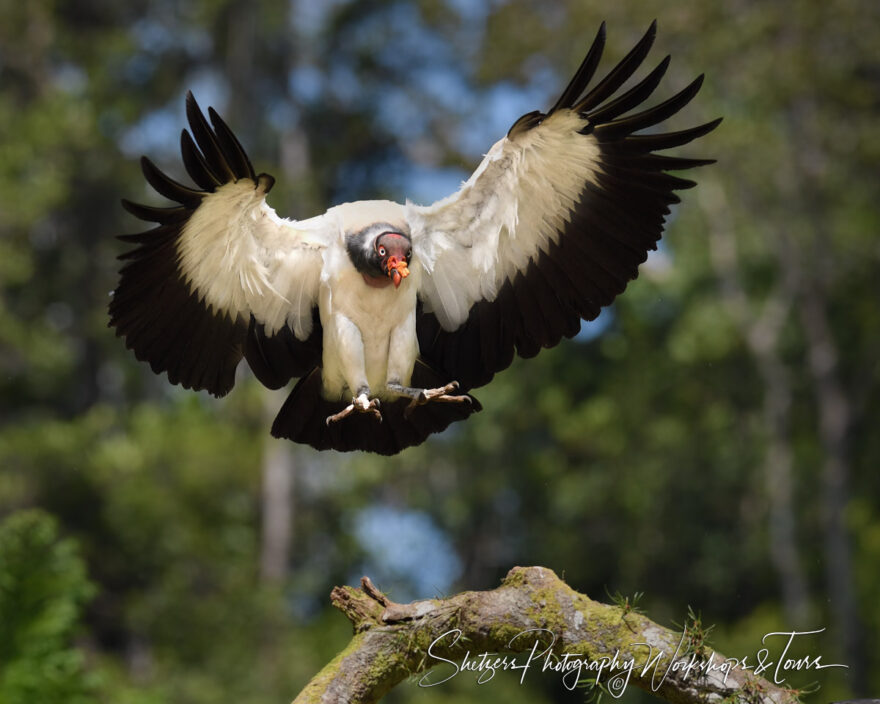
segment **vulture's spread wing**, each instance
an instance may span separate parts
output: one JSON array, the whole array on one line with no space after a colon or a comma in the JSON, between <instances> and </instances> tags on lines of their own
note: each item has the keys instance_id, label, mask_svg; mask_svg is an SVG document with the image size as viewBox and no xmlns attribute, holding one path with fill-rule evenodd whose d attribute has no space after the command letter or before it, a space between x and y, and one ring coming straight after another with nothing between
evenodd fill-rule
<instances>
[{"instance_id":1,"label":"vulture's spread wing","mask_svg":"<svg viewBox=\"0 0 880 704\"><path fill-rule=\"evenodd\" d=\"M714 129L720 119L680 132L635 134L675 114L693 98L702 83L702 76L674 96L649 109L626 115L649 98L667 69L669 56L633 88L614 96L644 60L656 33L655 23L635 47L604 79L587 91L604 47L604 23L582 64L556 104L547 113L531 112L516 121L506 137L495 144L473 175L457 193L428 207L407 205L415 255L426 271L419 295L423 307L417 324L421 355L467 388L481 386L512 362L514 351L527 358L579 332L581 319L591 320L625 288L660 237L670 205L679 201L674 192L696 184L665 172L709 164L713 160L676 158L652 153L688 143Z\"/></svg>"},{"instance_id":2,"label":"vulture's spread wing","mask_svg":"<svg viewBox=\"0 0 880 704\"><path fill-rule=\"evenodd\" d=\"M171 179L144 157L141 164L146 179L158 193L180 204L172 208L156 208L123 201L123 205L136 217L159 225L145 232L120 238L137 246L120 257L126 262L110 304L111 323L140 360L149 362L156 373L167 372L171 382L221 395L232 389L236 366L245 354L258 377L270 386L279 387L293 375L302 375L315 364L321 349L314 344L314 314L324 251L333 231L324 217L298 222L280 219L264 200L275 179L266 174L257 175L237 139L213 109L209 109L210 126L191 95L187 95L187 116L193 136L184 130L181 143L185 167L198 188L190 188Z\"/></svg>"}]
</instances>

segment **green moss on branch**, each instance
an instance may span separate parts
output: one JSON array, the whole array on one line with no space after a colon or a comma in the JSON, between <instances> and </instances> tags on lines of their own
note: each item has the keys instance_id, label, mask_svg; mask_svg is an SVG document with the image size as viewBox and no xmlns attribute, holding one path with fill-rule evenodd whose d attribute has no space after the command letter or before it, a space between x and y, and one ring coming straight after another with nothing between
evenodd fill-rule
<instances>
[{"instance_id":1,"label":"green moss on branch","mask_svg":"<svg viewBox=\"0 0 880 704\"><path fill-rule=\"evenodd\" d=\"M720 674L697 677L667 667L691 655L681 634L660 626L643 615L592 600L568 587L553 571L541 567L513 568L497 589L483 592L464 592L444 600L430 600L401 604L393 603L365 577L360 588L336 587L331 596L332 603L347 615L354 628L353 640L301 692L293 703L340 702L366 704L378 701L386 692L411 675L425 672L441 662L450 667L467 656L485 653L541 653L547 650L555 657L574 656L593 662L603 660L623 662L631 659L635 664L625 682L642 688L676 704L704 704L708 702L748 701L752 704L793 704L798 700L790 690L780 688L747 671L732 669L724 679ZM702 656L722 663L726 658L702 644Z\"/></svg>"}]
</instances>

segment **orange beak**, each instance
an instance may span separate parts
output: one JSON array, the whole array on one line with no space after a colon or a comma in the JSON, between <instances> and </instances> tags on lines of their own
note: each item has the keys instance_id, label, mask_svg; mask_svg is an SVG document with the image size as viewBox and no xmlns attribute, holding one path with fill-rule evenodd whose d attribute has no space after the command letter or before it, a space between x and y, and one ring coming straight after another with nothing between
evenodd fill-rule
<instances>
[{"instance_id":1,"label":"orange beak","mask_svg":"<svg viewBox=\"0 0 880 704\"><path fill-rule=\"evenodd\" d=\"M409 275L409 271L406 260L405 258L399 258L393 255L387 260L388 272L388 276L392 278L395 288L399 287L401 281Z\"/></svg>"}]
</instances>

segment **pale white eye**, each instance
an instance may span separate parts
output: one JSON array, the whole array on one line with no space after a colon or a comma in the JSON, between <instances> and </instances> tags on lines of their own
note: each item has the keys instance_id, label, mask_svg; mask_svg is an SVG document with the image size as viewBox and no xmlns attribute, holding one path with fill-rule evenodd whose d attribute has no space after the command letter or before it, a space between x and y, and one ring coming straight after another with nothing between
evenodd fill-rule
<instances>
[{"instance_id":1,"label":"pale white eye","mask_svg":"<svg viewBox=\"0 0 880 704\"><path fill-rule=\"evenodd\" d=\"M378 249L378 252L381 257L384 257L386 254L386 250L384 246L380 246Z\"/></svg>"}]
</instances>

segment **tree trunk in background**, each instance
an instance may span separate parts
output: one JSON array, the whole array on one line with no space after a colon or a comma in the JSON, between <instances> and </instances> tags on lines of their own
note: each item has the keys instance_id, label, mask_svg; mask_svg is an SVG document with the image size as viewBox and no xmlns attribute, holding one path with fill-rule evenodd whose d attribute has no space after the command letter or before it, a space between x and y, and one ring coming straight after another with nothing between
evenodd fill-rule
<instances>
[{"instance_id":1,"label":"tree trunk in background","mask_svg":"<svg viewBox=\"0 0 880 704\"><path fill-rule=\"evenodd\" d=\"M265 583L277 583L283 581L287 575L293 535L294 495L294 464L291 443L271 437L266 440L262 468L262 533L260 563L260 578ZM275 394L266 396L274 402ZM276 410L276 404L266 404Z\"/></svg>"},{"instance_id":2,"label":"tree trunk in background","mask_svg":"<svg viewBox=\"0 0 880 704\"><path fill-rule=\"evenodd\" d=\"M710 255L726 306L740 328L755 362L763 387L763 412L766 441L764 476L769 506L768 511L769 553L779 578L779 587L787 621L794 629L808 626L811 612L805 571L798 546L793 494L793 456L790 437L790 419L792 395L790 375L779 355L778 347L780 334L791 306L791 284L784 283L768 297L759 316L754 315L743 285L739 268L735 233L732 227L732 213L721 186L713 181L701 185L699 199L709 224Z\"/></svg>"},{"instance_id":3,"label":"tree trunk in background","mask_svg":"<svg viewBox=\"0 0 880 704\"><path fill-rule=\"evenodd\" d=\"M822 514L825 536L825 563L833 629L842 646L845 663L849 665L856 694L866 694L864 656L861 647L862 638L854 591L850 541L846 525L845 510L849 500L849 448L848 433L852 418L851 405L838 376L838 353L818 286L811 282L803 282L802 291L801 319L806 333L810 366L819 413L819 436L824 455L822 470Z\"/></svg>"},{"instance_id":4,"label":"tree trunk in background","mask_svg":"<svg viewBox=\"0 0 880 704\"><path fill-rule=\"evenodd\" d=\"M262 460L260 578L265 583L279 583L287 577L293 535L294 499L294 454L291 443L266 436ZM258 50L256 16L252 4L243 0L230 0L225 8L223 20L225 24L224 41L223 72L230 89L229 103L226 109L226 120L235 126L236 131L249 137L248 141L256 142L256 135L247 133L248 126L254 124L255 99L254 90L255 55ZM265 399L265 417L269 428L280 405L279 394L266 391Z\"/></svg>"},{"instance_id":5,"label":"tree trunk in background","mask_svg":"<svg viewBox=\"0 0 880 704\"><path fill-rule=\"evenodd\" d=\"M254 124L254 97L251 88L253 79L256 26L256 14L251 4L242 0L233 0L227 8L224 78L228 81L230 88L230 98L225 117L229 124L236 125L236 134L247 133L242 128Z\"/></svg>"},{"instance_id":6,"label":"tree trunk in background","mask_svg":"<svg viewBox=\"0 0 880 704\"><path fill-rule=\"evenodd\" d=\"M851 555L851 543L845 523L845 512L849 499L849 434L854 410L840 378L838 348L828 316L829 301L828 286L837 273L829 244L834 234L829 214L832 205L825 188L830 158L823 140L823 129L817 118L821 108L814 96L793 101L786 114L788 130L795 148L788 168L778 169L777 176L780 192L791 202L802 203L802 211L793 224L804 232L801 240L779 256L780 266L794 282L818 417L819 441L822 453L820 504L825 542L824 562L831 618L830 629L850 670L851 684L856 694L866 694L865 653L861 647L862 635L857 610Z\"/></svg>"},{"instance_id":7,"label":"tree trunk in background","mask_svg":"<svg viewBox=\"0 0 880 704\"><path fill-rule=\"evenodd\" d=\"M811 614L807 586L800 551L797 545L792 476L793 468L793 456L789 434L792 393L789 374L775 350L756 355L756 361L764 386L764 405L763 412L768 434L765 465L766 485L770 499L769 515L770 553L779 575L785 613L790 625L794 628L808 629Z\"/></svg>"}]
</instances>

